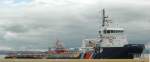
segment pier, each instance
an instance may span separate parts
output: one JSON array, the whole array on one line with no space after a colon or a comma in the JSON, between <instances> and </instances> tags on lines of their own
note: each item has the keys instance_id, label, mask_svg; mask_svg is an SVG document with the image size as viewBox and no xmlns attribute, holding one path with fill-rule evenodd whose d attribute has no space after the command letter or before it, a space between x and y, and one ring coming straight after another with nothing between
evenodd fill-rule
<instances>
[{"instance_id":1,"label":"pier","mask_svg":"<svg viewBox=\"0 0 150 62\"><path fill-rule=\"evenodd\" d=\"M0 62L149 62L149 58L145 58L141 59L137 58L139 59L0 59Z\"/></svg>"}]
</instances>

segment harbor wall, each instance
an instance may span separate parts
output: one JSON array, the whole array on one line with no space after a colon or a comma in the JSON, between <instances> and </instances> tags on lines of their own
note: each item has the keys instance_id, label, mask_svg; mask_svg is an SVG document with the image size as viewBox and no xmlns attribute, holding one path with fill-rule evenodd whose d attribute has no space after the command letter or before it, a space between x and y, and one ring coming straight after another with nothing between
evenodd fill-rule
<instances>
[{"instance_id":1,"label":"harbor wall","mask_svg":"<svg viewBox=\"0 0 150 62\"><path fill-rule=\"evenodd\" d=\"M145 58L143 59L0 59L0 62L149 62L149 58Z\"/></svg>"}]
</instances>

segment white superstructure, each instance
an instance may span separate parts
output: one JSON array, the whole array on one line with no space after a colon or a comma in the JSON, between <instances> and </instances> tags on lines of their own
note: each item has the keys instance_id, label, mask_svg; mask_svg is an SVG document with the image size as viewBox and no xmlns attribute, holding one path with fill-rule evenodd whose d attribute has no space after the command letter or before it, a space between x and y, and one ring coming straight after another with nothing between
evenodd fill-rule
<instances>
[{"instance_id":1,"label":"white superstructure","mask_svg":"<svg viewBox=\"0 0 150 62\"><path fill-rule=\"evenodd\" d=\"M108 20L108 15L106 18L104 8L103 10L102 21L102 25L100 30L99 31L99 37L94 39L84 39L82 42L82 44L81 48L89 48L94 46L107 47L122 47L126 44L128 44L127 38L124 34L124 29L119 27L112 27L111 23L112 25L112 21L110 20Z\"/></svg>"}]
</instances>

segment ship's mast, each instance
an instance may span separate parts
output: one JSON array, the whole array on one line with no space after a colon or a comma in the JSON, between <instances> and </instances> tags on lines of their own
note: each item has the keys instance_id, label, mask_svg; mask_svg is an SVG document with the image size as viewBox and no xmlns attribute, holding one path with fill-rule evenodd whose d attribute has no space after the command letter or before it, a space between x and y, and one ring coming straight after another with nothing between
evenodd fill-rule
<instances>
[{"instance_id":1,"label":"ship's mast","mask_svg":"<svg viewBox=\"0 0 150 62\"><path fill-rule=\"evenodd\" d=\"M63 43L59 40L57 39L56 43L55 44L55 48L64 48L64 47Z\"/></svg>"},{"instance_id":2,"label":"ship's mast","mask_svg":"<svg viewBox=\"0 0 150 62\"><path fill-rule=\"evenodd\" d=\"M109 17L105 15L105 9L102 9L102 24L100 32L99 30L100 38L101 38L99 42L100 42L99 45L100 48L101 44L104 40L104 36L105 32L104 34L105 27L106 29L109 25L109 21L111 20L106 19Z\"/></svg>"},{"instance_id":3,"label":"ship's mast","mask_svg":"<svg viewBox=\"0 0 150 62\"><path fill-rule=\"evenodd\" d=\"M104 19L108 17L105 16L105 10L103 8L102 13L102 23L101 30L99 32L100 37L101 39L100 38L98 45L97 43L96 47L101 47L101 42L102 44L103 40L104 28L106 24L104 23L106 23L106 19Z\"/></svg>"},{"instance_id":4,"label":"ship's mast","mask_svg":"<svg viewBox=\"0 0 150 62\"><path fill-rule=\"evenodd\" d=\"M102 12L102 24L101 29L99 33L101 38L102 38L104 31L103 32L105 25L106 27L106 18L109 18L105 16L105 9L103 9Z\"/></svg>"},{"instance_id":5,"label":"ship's mast","mask_svg":"<svg viewBox=\"0 0 150 62\"><path fill-rule=\"evenodd\" d=\"M109 24L111 20L107 20L108 16L105 15L105 9L103 9L102 12L102 27L106 27L105 26L109 25ZM106 25L106 24L107 24L108 25Z\"/></svg>"},{"instance_id":6,"label":"ship's mast","mask_svg":"<svg viewBox=\"0 0 150 62\"><path fill-rule=\"evenodd\" d=\"M103 8L102 13L102 27L106 26L105 25L105 10Z\"/></svg>"}]
</instances>

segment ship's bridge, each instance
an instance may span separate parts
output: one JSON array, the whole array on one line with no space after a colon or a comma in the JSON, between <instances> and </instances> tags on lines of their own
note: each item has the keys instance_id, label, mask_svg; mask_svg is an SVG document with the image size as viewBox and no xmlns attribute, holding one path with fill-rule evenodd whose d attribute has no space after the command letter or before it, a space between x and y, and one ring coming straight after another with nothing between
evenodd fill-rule
<instances>
[{"instance_id":1,"label":"ship's bridge","mask_svg":"<svg viewBox=\"0 0 150 62\"><path fill-rule=\"evenodd\" d=\"M105 28L103 31L104 34L115 33L123 33L124 31L124 29L122 28ZM98 32L101 33L101 31Z\"/></svg>"},{"instance_id":2,"label":"ship's bridge","mask_svg":"<svg viewBox=\"0 0 150 62\"><path fill-rule=\"evenodd\" d=\"M125 44L129 44L128 43L126 36L124 34L124 30L125 29L121 28L113 27L115 28L111 27L106 27L108 28L104 28L99 32L102 37L99 39L102 39L102 42L99 44L103 47L121 47L125 45Z\"/></svg>"}]
</instances>

